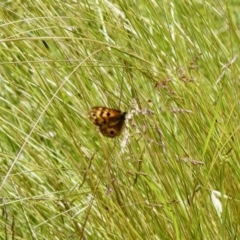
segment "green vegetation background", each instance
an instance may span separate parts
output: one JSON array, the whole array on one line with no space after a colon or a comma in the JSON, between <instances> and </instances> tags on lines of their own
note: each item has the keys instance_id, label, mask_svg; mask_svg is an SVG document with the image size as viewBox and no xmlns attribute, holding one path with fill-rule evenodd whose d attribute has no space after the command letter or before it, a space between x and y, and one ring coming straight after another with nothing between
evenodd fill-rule
<instances>
[{"instance_id":1,"label":"green vegetation background","mask_svg":"<svg viewBox=\"0 0 240 240\"><path fill-rule=\"evenodd\" d=\"M0 159L1 195L0 239L112 239L240 239L240 187L239 152L240 148L239 123L240 66L239 61L240 37L240 1L193 1L188 0L162 1L147 0L129 1L122 0L110 1L101 0L91 1L10 1L1 1L0 8ZM106 106L128 111L125 131L117 139L109 139L101 135L89 120L87 114L92 106Z\"/></svg>"}]
</instances>

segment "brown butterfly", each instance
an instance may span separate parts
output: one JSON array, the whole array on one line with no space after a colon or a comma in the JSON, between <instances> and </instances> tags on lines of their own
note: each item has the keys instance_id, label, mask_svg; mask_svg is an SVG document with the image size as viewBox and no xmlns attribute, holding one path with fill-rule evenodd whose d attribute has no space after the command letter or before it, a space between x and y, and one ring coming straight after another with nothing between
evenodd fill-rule
<instances>
[{"instance_id":1,"label":"brown butterfly","mask_svg":"<svg viewBox=\"0 0 240 240\"><path fill-rule=\"evenodd\" d=\"M122 112L119 110L108 108L107 107L95 106L96 107L92 107L91 111L89 113L89 117L92 122L99 127L100 132L105 136L111 138L113 138L120 135L124 127L125 117L127 113L126 112Z\"/></svg>"}]
</instances>

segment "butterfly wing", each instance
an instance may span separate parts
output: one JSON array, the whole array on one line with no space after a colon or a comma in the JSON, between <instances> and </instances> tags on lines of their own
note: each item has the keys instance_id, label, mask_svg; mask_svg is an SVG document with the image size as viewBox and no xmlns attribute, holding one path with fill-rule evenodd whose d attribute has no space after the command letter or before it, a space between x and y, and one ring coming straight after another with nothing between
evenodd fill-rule
<instances>
[{"instance_id":1,"label":"butterfly wing","mask_svg":"<svg viewBox=\"0 0 240 240\"><path fill-rule=\"evenodd\" d=\"M103 135L108 137L113 138L120 135L124 127L125 123L125 117L126 113L125 112L121 112L117 114L119 115L114 116L112 115L109 119L108 123L106 127L104 125L99 127L100 131Z\"/></svg>"}]
</instances>

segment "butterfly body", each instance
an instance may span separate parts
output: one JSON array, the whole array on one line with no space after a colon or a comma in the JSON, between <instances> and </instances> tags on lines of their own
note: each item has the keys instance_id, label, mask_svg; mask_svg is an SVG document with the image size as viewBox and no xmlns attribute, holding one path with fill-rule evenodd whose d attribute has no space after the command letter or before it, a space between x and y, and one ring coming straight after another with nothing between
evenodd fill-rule
<instances>
[{"instance_id":1,"label":"butterfly body","mask_svg":"<svg viewBox=\"0 0 240 240\"><path fill-rule=\"evenodd\" d=\"M93 107L89 113L89 117L92 122L99 127L100 132L105 136L111 138L113 138L120 135L124 127L126 112L122 112L122 111L105 107L97 106Z\"/></svg>"}]
</instances>

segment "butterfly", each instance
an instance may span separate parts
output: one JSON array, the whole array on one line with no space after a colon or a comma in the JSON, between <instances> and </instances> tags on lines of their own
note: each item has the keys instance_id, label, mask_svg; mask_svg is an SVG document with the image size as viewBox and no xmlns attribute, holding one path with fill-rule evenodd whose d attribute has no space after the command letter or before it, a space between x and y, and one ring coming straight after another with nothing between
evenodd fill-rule
<instances>
[{"instance_id":1,"label":"butterfly","mask_svg":"<svg viewBox=\"0 0 240 240\"><path fill-rule=\"evenodd\" d=\"M103 135L107 137L112 138L116 137L120 135L124 127L125 119L127 112L123 112L119 110L98 106L93 106L89 113L89 117L92 123L98 126L100 131Z\"/></svg>"}]
</instances>

